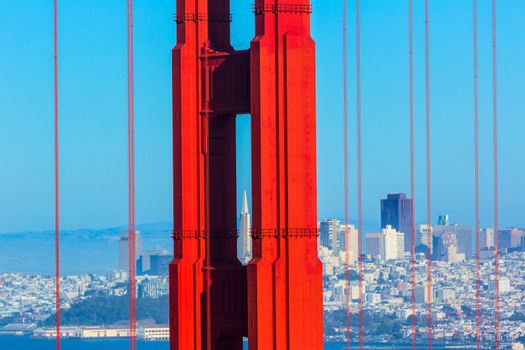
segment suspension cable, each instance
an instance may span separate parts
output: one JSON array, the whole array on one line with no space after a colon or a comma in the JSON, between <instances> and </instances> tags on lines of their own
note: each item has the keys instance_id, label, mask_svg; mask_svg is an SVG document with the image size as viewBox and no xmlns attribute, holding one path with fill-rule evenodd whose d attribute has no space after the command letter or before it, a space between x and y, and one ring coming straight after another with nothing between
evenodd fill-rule
<instances>
[{"instance_id":1,"label":"suspension cable","mask_svg":"<svg viewBox=\"0 0 525 350\"><path fill-rule=\"evenodd\" d=\"M498 170L498 113L497 78L497 13L496 0L492 0L492 35L493 83L493 157L494 205L494 226L495 248L494 252L495 256L495 330L496 350L500 350L500 317L499 274L499 193Z\"/></svg>"},{"instance_id":2,"label":"suspension cable","mask_svg":"<svg viewBox=\"0 0 525 350\"><path fill-rule=\"evenodd\" d=\"M58 82L58 0L54 0L53 6L54 18L54 56L53 60L54 68L54 166L55 188L55 272L55 302L56 324L56 349L60 350L61 344L61 335L60 290L60 228L59 177L59 127Z\"/></svg>"},{"instance_id":3,"label":"suspension cable","mask_svg":"<svg viewBox=\"0 0 525 350\"><path fill-rule=\"evenodd\" d=\"M427 262L428 260L427 274L428 320L428 349L432 350L433 330L432 307L433 298L432 281L432 258L431 254L432 234L430 227L431 227L431 144L430 139L431 135L430 114L430 46L429 23L429 0L425 0L425 73L426 77L425 82L426 112L426 181L427 201L426 205L427 215L427 233L428 253Z\"/></svg>"},{"instance_id":4,"label":"suspension cable","mask_svg":"<svg viewBox=\"0 0 525 350\"><path fill-rule=\"evenodd\" d=\"M474 173L475 179L474 183L475 201L475 223L476 265L476 342L477 350L481 350L481 285L480 256L480 226L479 203L479 107L478 72L478 25L477 4L477 0L473 0L473 42L474 74L473 78L474 92Z\"/></svg>"},{"instance_id":5,"label":"suspension cable","mask_svg":"<svg viewBox=\"0 0 525 350\"><path fill-rule=\"evenodd\" d=\"M361 120L361 45L360 0L356 0L356 119L357 123L356 127L357 133L357 160L358 164L357 175L357 198L358 220L358 267L359 309L359 341L360 349L363 349L364 343L364 328L363 305L363 279L362 242L363 225L362 224L362 143Z\"/></svg>"},{"instance_id":6,"label":"suspension cable","mask_svg":"<svg viewBox=\"0 0 525 350\"><path fill-rule=\"evenodd\" d=\"M343 0L342 5L343 10L342 13L343 24L342 22L343 34L343 112L344 134L344 209L345 239L345 272L346 288L345 299L346 323L345 336L347 349L349 349L351 344L350 331L350 278L349 274L350 262L349 253L350 241L348 224L349 226L349 206L348 183L348 65L347 42L347 0Z\"/></svg>"},{"instance_id":7,"label":"suspension cable","mask_svg":"<svg viewBox=\"0 0 525 350\"><path fill-rule=\"evenodd\" d=\"M415 266L416 262L415 257L415 236L414 199L415 195L414 176L414 169L415 165L414 156L414 106L413 61L413 0L408 0L409 14L409 94L409 103L410 125L410 190L412 203L411 204L411 270L412 302L412 350L416 350L416 287Z\"/></svg>"},{"instance_id":8,"label":"suspension cable","mask_svg":"<svg viewBox=\"0 0 525 350\"><path fill-rule=\"evenodd\" d=\"M133 25L133 0L127 0L127 44L128 88L128 197L128 237L129 259L129 317L130 339L130 350L136 350L136 345L137 328L136 319L136 236L135 213L135 153L134 130L134 48Z\"/></svg>"}]
</instances>

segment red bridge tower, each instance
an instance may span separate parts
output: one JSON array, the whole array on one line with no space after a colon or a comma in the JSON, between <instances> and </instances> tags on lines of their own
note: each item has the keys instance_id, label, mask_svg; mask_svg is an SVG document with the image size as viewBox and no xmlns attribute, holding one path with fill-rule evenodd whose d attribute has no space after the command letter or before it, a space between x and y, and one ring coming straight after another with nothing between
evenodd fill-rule
<instances>
[{"instance_id":1,"label":"red bridge tower","mask_svg":"<svg viewBox=\"0 0 525 350\"><path fill-rule=\"evenodd\" d=\"M242 337L248 337L250 350L318 350L323 348L322 307L322 269L317 252L315 56L315 45L310 35L310 20L311 8L309 0L257 0L253 6L257 31L249 50L235 51L230 44L230 0L177 0L177 44L173 50L174 259L170 267L170 306L171 350L242 350ZM236 257L237 223L236 216L236 140L235 119L237 114L252 114L252 153L253 259L246 268Z\"/></svg>"}]
</instances>

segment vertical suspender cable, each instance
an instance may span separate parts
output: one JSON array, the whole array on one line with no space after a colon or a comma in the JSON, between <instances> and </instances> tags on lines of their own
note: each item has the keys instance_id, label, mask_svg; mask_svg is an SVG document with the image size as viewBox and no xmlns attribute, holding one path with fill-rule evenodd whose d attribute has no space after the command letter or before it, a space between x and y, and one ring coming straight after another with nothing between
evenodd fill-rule
<instances>
[{"instance_id":1,"label":"vertical suspender cable","mask_svg":"<svg viewBox=\"0 0 525 350\"><path fill-rule=\"evenodd\" d=\"M433 298L432 283L432 259L431 255L432 233L430 228L431 226L431 166L430 119L430 54L429 50L430 48L429 25L429 0L425 0L425 62L426 86L425 90L426 100L426 180L427 202L427 233L428 253L427 262L428 260L427 277L428 317L428 349L431 350L433 337L432 332L433 323L432 316L432 302Z\"/></svg>"},{"instance_id":2,"label":"vertical suspender cable","mask_svg":"<svg viewBox=\"0 0 525 350\"><path fill-rule=\"evenodd\" d=\"M495 326L496 350L500 350L500 316L499 283L499 196L498 173L498 124L497 71L497 26L496 0L492 0L492 37L493 79L493 162L494 199L494 226L495 248Z\"/></svg>"},{"instance_id":3,"label":"vertical suspender cable","mask_svg":"<svg viewBox=\"0 0 525 350\"><path fill-rule=\"evenodd\" d=\"M350 335L350 296L349 265L350 265L349 256L350 239L349 234L349 206L348 183L348 66L347 43L347 0L343 0L342 6L343 10L343 24L342 22L343 30L343 111L344 133L344 213L345 235L345 267L346 291L345 295L346 303L346 329L345 333L346 345L349 350L351 342Z\"/></svg>"},{"instance_id":4,"label":"vertical suspender cable","mask_svg":"<svg viewBox=\"0 0 525 350\"><path fill-rule=\"evenodd\" d=\"M409 94L410 131L410 190L412 202L411 209L411 271L412 303L412 350L416 350L416 288L415 263L415 238L414 199L415 195L414 176L414 104L413 81L413 0L408 0L409 14Z\"/></svg>"},{"instance_id":5,"label":"vertical suspender cable","mask_svg":"<svg viewBox=\"0 0 525 350\"><path fill-rule=\"evenodd\" d=\"M362 217L362 156L361 111L361 37L360 32L361 28L360 17L360 0L356 0L356 113L357 129L357 158L358 166L357 173L358 225L358 272L359 294L359 339L360 349L363 349L364 341L363 334L364 336L363 301L363 284L362 241L363 232Z\"/></svg>"},{"instance_id":6,"label":"vertical suspender cable","mask_svg":"<svg viewBox=\"0 0 525 350\"><path fill-rule=\"evenodd\" d=\"M58 0L54 0L54 85L54 153L55 199L55 281L56 325L56 349L60 350L61 345L60 340L61 331L60 330L61 323L60 310L60 228L59 183L59 141L58 94Z\"/></svg>"},{"instance_id":7,"label":"vertical suspender cable","mask_svg":"<svg viewBox=\"0 0 525 350\"><path fill-rule=\"evenodd\" d=\"M474 173L475 179L474 183L475 201L475 217L476 269L476 338L477 350L481 350L481 287L480 282L481 278L480 265L480 228L479 205L479 111L478 74L478 35L477 30L478 26L477 7L477 0L473 0L473 42L474 74L473 78L474 96Z\"/></svg>"},{"instance_id":8,"label":"vertical suspender cable","mask_svg":"<svg viewBox=\"0 0 525 350\"><path fill-rule=\"evenodd\" d=\"M128 229L129 265L129 317L130 339L130 350L136 350L136 335L137 331L136 318L136 246L135 207L135 156L134 133L134 65L133 12L133 0L127 0L127 38L128 92L128 197Z\"/></svg>"}]
</instances>

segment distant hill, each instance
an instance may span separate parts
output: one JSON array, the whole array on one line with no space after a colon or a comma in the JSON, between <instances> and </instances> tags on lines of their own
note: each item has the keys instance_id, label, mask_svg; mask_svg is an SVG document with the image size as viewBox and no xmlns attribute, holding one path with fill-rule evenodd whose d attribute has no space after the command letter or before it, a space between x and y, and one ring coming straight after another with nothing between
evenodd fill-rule
<instances>
[{"instance_id":1,"label":"distant hill","mask_svg":"<svg viewBox=\"0 0 525 350\"><path fill-rule=\"evenodd\" d=\"M98 230L82 229L61 232L61 266L63 274L82 274L95 273L100 274L116 269L118 256L118 239L121 232L126 231L126 226ZM48 274L54 273L54 231L0 233L0 272L14 272ZM171 235L172 225L168 223L156 223L152 224L137 225L137 229L141 232L144 248L148 249L159 247L171 250L172 244Z\"/></svg>"}]
</instances>

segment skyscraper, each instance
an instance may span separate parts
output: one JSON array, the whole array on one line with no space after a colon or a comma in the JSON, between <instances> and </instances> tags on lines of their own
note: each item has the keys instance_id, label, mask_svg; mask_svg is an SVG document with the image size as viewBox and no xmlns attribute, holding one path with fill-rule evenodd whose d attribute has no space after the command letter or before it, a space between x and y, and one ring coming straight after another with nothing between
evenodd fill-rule
<instances>
[{"instance_id":1,"label":"skyscraper","mask_svg":"<svg viewBox=\"0 0 525 350\"><path fill-rule=\"evenodd\" d=\"M405 251L410 251L412 243L412 236L411 232L412 226L412 199L407 199L406 194L400 193L402 194L388 194L386 199L381 199L381 228L385 228L389 225L396 230L404 234L404 247Z\"/></svg>"},{"instance_id":2,"label":"skyscraper","mask_svg":"<svg viewBox=\"0 0 525 350\"><path fill-rule=\"evenodd\" d=\"M335 219L330 219L328 220L324 220L320 222L320 236L321 244L329 249L333 250L334 254L338 254L339 248L338 249L339 241L339 230L340 222Z\"/></svg>"},{"instance_id":3,"label":"skyscraper","mask_svg":"<svg viewBox=\"0 0 525 350\"><path fill-rule=\"evenodd\" d=\"M494 246L494 230L491 228L485 228L480 230L480 243L481 249L489 248L493 248Z\"/></svg>"},{"instance_id":4,"label":"skyscraper","mask_svg":"<svg viewBox=\"0 0 525 350\"><path fill-rule=\"evenodd\" d=\"M370 255L373 259L378 258L381 254L381 233L377 233L373 232L375 233L366 233L365 236L365 255Z\"/></svg>"},{"instance_id":5,"label":"skyscraper","mask_svg":"<svg viewBox=\"0 0 525 350\"><path fill-rule=\"evenodd\" d=\"M426 254L428 250L429 245L432 252L433 247L432 246L432 236L433 228L427 224L420 224L417 226L416 233L416 245L417 251L421 251L424 250ZM408 246L407 250L411 249ZM430 244L429 241L429 236L430 238Z\"/></svg>"},{"instance_id":6,"label":"skyscraper","mask_svg":"<svg viewBox=\"0 0 525 350\"><path fill-rule=\"evenodd\" d=\"M466 259L470 259L474 257L473 241L472 232L472 227L469 225L461 224L448 224L448 219L448 214L446 222L441 219L441 223L446 223L449 225L435 225L433 229L433 234L438 236L447 231L453 232L455 234L457 241L457 249L458 253L464 253Z\"/></svg>"},{"instance_id":7,"label":"skyscraper","mask_svg":"<svg viewBox=\"0 0 525 350\"><path fill-rule=\"evenodd\" d=\"M450 247L454 247L456 255L460 251L458 247L459 245L458 241L457 236L454 230L450 229L450 230L439 231L439 232L433 235L433 247L434 245L433 254L433 259L436 260L448 261L448 255Z\"/></svg>"},{"instance_id":8,"label":"skyscraper","mask_svg":"<svg viewBox=\"0 0 525 350\"><path fill-rule=\"evenodd\" d=\"M405 249L404 244L404 233L397 231L388 224L386 228L382 229L381 236L381 258L385 260L398 260L403 258Z\"/></svg>"},{"instance_id":9,"label":"skyscraper","mask_svg":"<svg viewBox=\"0 0 525 350\"><path fill-rule=\"evenodd\" d=\"M239 238L237 244L238 256L240 260L244 263L248 263L252 256L251 230L251 219L249 211L247 195L245 190L243 194L242 208L240 216L240 223Z\"/></svg>"},{"instance_id":10,"label":"skyscraper","mask_svg":"<svg viewBox=\"0 0 525 350\"><path fill-rule=\"evenodd\" d=\"M506 249L519 248L521 244L521 237L525 235L523 230L515 228L506 228L508 229L499 230L499 249Z\"/></svg>"},{"instance_id":11,"label":"skyscraper","mask_svg":"<svg viewBox=\"0 0 525 350\"><path fill-rule=\"evenodd\" d=\"M120 270L127 271L129 268L129 232L126 231L121 233L118 244L118 269ZM135 255L137 260L142 253L142 242L139 231L136 231L135 238Z\"/></svg>"},{"instance_id":12,"label":"skyscraper","mask_svg":"<svg viewBox=\"0 0 525 350\"><path fill-rule=\"evenodd\" d=\"M156 249L146 251L138 257L137 264L137 275L143 275L147 274L152 275L168 275L168 266L172 259L173 261L173 255L167 251L161 248L157 247Z\"/></svg>"},{"instance_id":13,"label":"skyscraper","mask_svg":"<svg viewBox=\"0 0 525 350\"><path fill-rule=\"evenodd\" d=\"M342 251L346 252L348 249L350 261L356 262L358 258L359 248L358 242L359 244L358 232L354 225L348 224L345 228L345 224L341 224L338 228L338 242L337 249L334 253L334 256L338 256ZM348 231L348 237L346 236Z\"/></svg>"},{"instance_id":14,"label":"skyscraper","mask_svg":"<svg viewBox=\"0 0 525 350\"><path fill-rule=\"evenodd\" d=\"M445 215L440 215L438 218L438 225L448 226L449 224L449 215L447 214L443 214Z\"/></svg>"}]
</instances>

